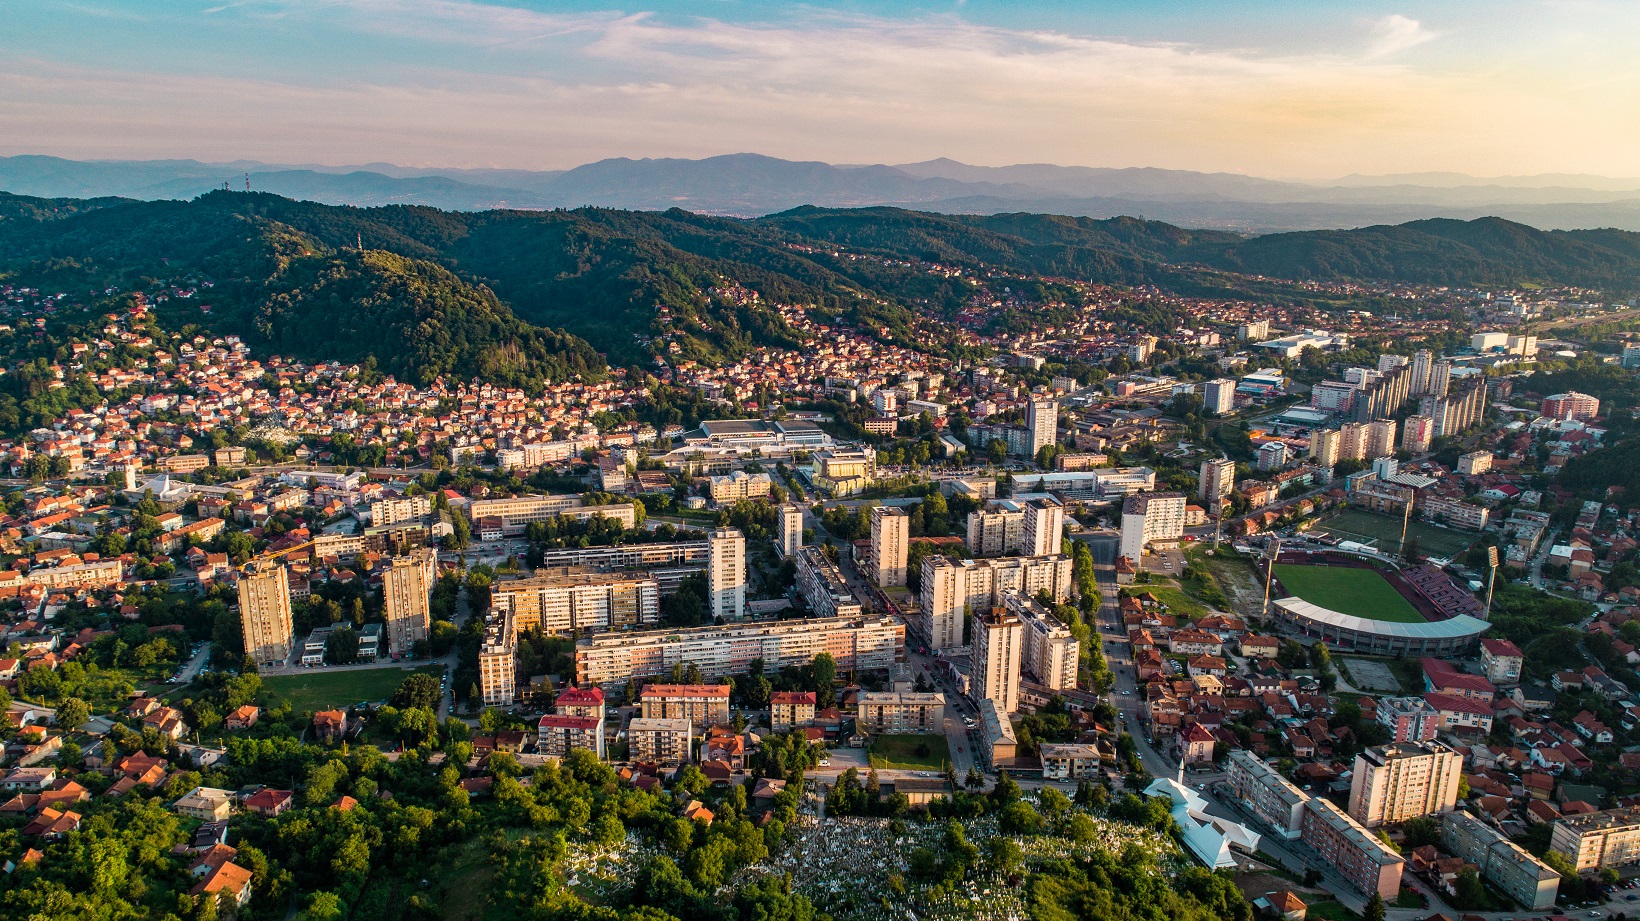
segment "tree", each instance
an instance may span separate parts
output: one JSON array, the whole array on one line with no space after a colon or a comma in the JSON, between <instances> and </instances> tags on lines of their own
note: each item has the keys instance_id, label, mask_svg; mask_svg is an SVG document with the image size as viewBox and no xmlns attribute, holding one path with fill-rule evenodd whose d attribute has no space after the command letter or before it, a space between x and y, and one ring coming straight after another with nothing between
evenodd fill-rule
<instances>
[{"instance_id":1,"label":"tree","mask_svg":"<svg viewBox=\"0 0 1640 921\"><path fill-rule=\"evenodd\" d=\"M971 790L978 790L983 788L985 784L985 777L980 771L977 766L971 765L969 770L966 775L964 785Z\"/></svg>"},{"instance_id":2,"label":"tree","mask_svg":"<svg viewBox=\"0 0 1640 921\"><path fill-rule=\"evenodd\" d=\"M89 708L85 701L76 697L70 697L63 700L57 709L56 721L59 728L69 731L77 729L85 724L89 718Z\"/></svg>"},{"instance_id":3,"label":"tree","mask_svg":"<svg viewBox=\"0 0 1640 921\"><path fill-rule=\"evenodd\" d=\"M405 679L395 691L391 700L392 705L401 709L420 707L432 708L436 706L442 694L440 682L430 674L418 673Z\"/></svg>"},{"instance_id":4,"label":"tree","mask_svg":"<svg viewBox=\"0 0 1640 921\"><path fill-rule=\"evenodd\" d=\"M1383 898L1378 892L1374 891L1365 904L1362 915L1363 921L1385 921L1386 908Z\"/></svg>"},{"instance_id":5,"label":"tree","mask_svg":"<svg viewBox=\"0 0 1640 921\"><path fill-rule=\"evenodd\" d=\"M332 664L346 664L357 660L359 648L359 638L357 633L349 627L343 627L333 631L325 640L325 659Z\"/></svg>"},{"instance_id":6,"label":"tree","mask_svg":"<svg viewBox=\"0 0 1640 921\"><path fill-rule=\"evenodd\" d=\"M814 659L811 668L817 696L816 707L823 709L832 707L835 703L836 662L829 653L819 653Z\"/></svg>"}]
</instances>

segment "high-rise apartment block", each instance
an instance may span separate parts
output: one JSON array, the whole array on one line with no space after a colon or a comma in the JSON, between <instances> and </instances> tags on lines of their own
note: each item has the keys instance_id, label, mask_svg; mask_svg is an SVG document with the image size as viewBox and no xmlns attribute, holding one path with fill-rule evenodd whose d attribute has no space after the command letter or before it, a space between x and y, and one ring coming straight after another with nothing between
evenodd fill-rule
<instances>
[{"instance_id":1,"label":"high-rise apartment block","mask_svg":"<svg viewBox=\"0 0 1640 921\"><path fill-rule=\"evenodd\" d=\"M254 572L242 573L239 578L238 593L246 654L259 666L281 665L289 658L293 641L293 622L287 569L282 565L271 565Z\"/></svg>"},{"instance_id":2,"label":"high-rise apartment block","mask_svg":"<svg viewBox=\"0 0 1640 921\"><path fill-rule=\"evenodd\" d=\"M1064 508L1057 500L1049 498L1037 498L1026 502L1023 515L1022 552L1027 556L1045 556L1063 552Z\"/></svg>"},{"instance_id":3,"label":"high-rise apartment block","mask_svg":"<svg viewBox=\"0 0 1640 921\"><path fill-rule=\"evenodd\" d=\"M1217 512L1224 502L1228 502L1234 491L1236 467L1235 461L1226 458L1218 458L1201 461L1199 473L1198 497L1207 503L1210 512Z\"/></svg>"},{"instance_id":4,"label":"high-rise apartment block","mask_svg":"<svg viewBox=\"0 0 1640 921\"><path fill-rule=\"evenodd\" d=\"M1028 403L1026 425L1029 436L1029 455L1034 458L1042 448L1056 442L1058 411L1058 403L1051 400L1033 400Z\"/></svg>"},{"instance_id":5,"label":"high-rise apartment block","mask_svg":"<svg viewBox=\"0 0 1640 921\"><path fill-rule=\"evenodd\" d=\"M965 615L980 615L1001 604L1010 592L1032 598L1045 589L1057 602L1069 598L1073 563L1064 553L1038 557L1014 557L984 560L955 560L941 556L927 556L923 560L919 627L933 650L961 646Z\"/></svg>"},{"instance_id":6,"label":"high-rise apartment block","mask_svg":"<svg viewBox=\"0 0 1640 921\"><path fill-rule=\"evenodd\" d=\"M480 695L485 706L504 706L512 703L516 696L516 634L510 613L503 612L498 616L492 617L487 621L479 649Z\"/></svg>"},{"instance_id":7,"label":"high-rise apartment block","mask_svg":"<svg viewBox=\"0 0 1640 921\"><path fill-rule=\"evenodd\" d=\"M907 584L907 570L909 551L909 517L903 509L883 506L876 506L871 509L871 522L870 543L873 581L880 587L903 586Z\"/></svg>"},{"instance_id":8,"label":"high-rise apartment block","mask_svg":"<svg viewBox=\"0 0 1640 921\"><path fill-rule=\"evenodd\" d=\"M1456 805L1462 772L1462 755L1435 743L1404 742L1370 748L1356 756L1349 805L1349 814L1368 828L1450 810Z\"/></svg>"},{"instance_id":9,"label":"high-rise apartment block","mask_svg":"<svg viewBox=\"0 0 1640 921\"><path fill-rule=\"evenodd\" d=\"M1410 396L1421 396L1429 392L1432 369L1434 362L1433 353L1429 350L1419 350L1413 355L1410 388Z\"/></svg>"},{"instance_id":10,"label":"high-rise apartment block","mask_svg":"<svg viewBox=\"0 0 1640 921\"><path fill-rule=\"evenodd\" d=\"M1331 467L1335 465L1342 459L1341 452L1342 435L1340 431L1335 429L1316 429L1311 431L1311 456L1320 467Z\"/></svg>"},{"instance_id":11,"label":"high-rise apartment block","mask_svg":"<svg viewBox=\"0 0 1640 921\"><path fill-rule=\"evenodd\" d=\"M1413 414L1406 419L1403 427L1401 443L1402 450L1414 454L1428 453L1434 437L1434 419L1425 415Z\"/></svg>"},{"instance_id":12,"label":"high-rise apartment block","mask_svg":"<svg viewBox=\"0 0 1640 921\"><path fill-rule=\"evenodd\" d=\"M709 554L708 567L708 582L711 615L718 620L737 620L743 618L745 612L746 573L745 536L736 527L711 530L708 535Z\"/></svg>"},{"instance_id":13,"label":"high-rise apartment block","mask_svg":"<svg viewBox=\"0 0 1640 921\"><path fill-rule=\"evenodd\" d=\"M1220 415L1230 413L1234 408L1234 399L1237 382L1232 379L1223 378L1206 381L1203 386L1204 402L1204 411Z\"/></svg>"},{"instance_id":14,"label":"high-rise apartment block","mask_svg":"<svg viewBox=\"0 0 1640 921\"><path fill-rule=\"evenodd\" d=\"M1123 507L1120 548L1120 553L1137 563L1145 549L1154 546L1176 544L1183 534L1186 498L1182 493L1142 493L1126 498Z\"/></svg>"},{"instance_id":15,"label":"high-rise apartment block","mask_svg":"<svg viewBox=\"0 0 1640 921\"><path fill-rule=\"evenodd\" d=\"M794 556L803 545L803 509L799 504L787 503L779 507L779 544L782 557L789 558Z\"/></svg>"},{"instance_id":16,"label":"high-rise apartment block","mask_svg":"<svg viewBox=\"0 0 1640 921\"><path fill-rule=\"evenodd\" d=\"M1022 671L1032 676L1039 685L1053 692L1076 688L1079 668L1080 643L1070 629L1051 612L1029 597L1018 593L1010 593L1005 600L1005 610L1019 618L1023 626Z\"/></svg>"},{"instance_id":17,"label":"high-rise apartment block","mask_svg":"<svg viewBox=\"0 0 1640 921\"><path fill-rule=\"evenodd\" d=\"M1001 716L1017 711L1020 675L1023 651L1024 625L1017 615L1003 609L996 609L974 618L971 667L970 697L977 702L988 699L992 701Z\"/></svg>"},{"instance_id":18,"label":"high-rise apartment block","mask_svg":"<svg viewBox=\"0 0 1640 921\"><path fill-rule=\"evenodd\" d=\"M384 615L389 653L396 657L409 656L416 643L427 639L430 625L430 598L436 576L436 553L430 550L418 550L408 555L391 558L383 573Z\"/></svg>"}]
</instances>

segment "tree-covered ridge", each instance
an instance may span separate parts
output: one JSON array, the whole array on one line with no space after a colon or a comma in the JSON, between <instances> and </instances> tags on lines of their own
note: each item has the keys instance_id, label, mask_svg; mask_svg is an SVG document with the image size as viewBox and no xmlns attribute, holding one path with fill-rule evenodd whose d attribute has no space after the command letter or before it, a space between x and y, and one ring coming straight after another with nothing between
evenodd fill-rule
<instances>
[{"instance_id":1,"label":"tree-covered ridge","mask_svg":"<svg viewBox=\"0 0 1640 921\"><path fill-rule=\"evenodd\" d=\"M311 256L290 261L252 296L254 338L276 351L307 359L358 363L374 357L382 370L425 386L441 375L478 378L535 389L544 381L602 375L602 360L586 342L567 334L521 322L488 289L467 284L438 264L382 251L342 251L329 256Z\"/></svg>"},{"instance_id":2,"label":"tree-covered ridge","mask_svg":"<svg viewBox=\"0 0 1640 921\"><path fill-rule=\"evenodd\" d=\"M946 318L980 291L978 275L995 270L1015 275L1023 288L1043 277L1116 285L1154 285L1183 294L1281 294L1249 274L1271 278L1494 285L1527 281L1596 287L1616 292L1640 290L1640 234L1617 231L1543 232L1499 219L1422 221L1396 226L1244 237L1129 218L1102 220L1033 214L941 215L892 208L830 209L807 207L750 221L683 213L611 210L451 212L412 206L365 208L320 205L261 193L214 192L189 202L69 201L0 197L0 276L15 283L92 292L192 270L215 281L214 315L182 317L310 358L376 359L378 365L417 381L443 373L521 383L594 374L604 366L593 347L618 364L647 364L656 353L711 364L737 360L759 345L800 346L801 339L775 306L797 303L890 338L950 354L949 331L922 318ZM1043 303L1064 300L1065 292L1043 290Z\"/></svg>"}]
</instances>

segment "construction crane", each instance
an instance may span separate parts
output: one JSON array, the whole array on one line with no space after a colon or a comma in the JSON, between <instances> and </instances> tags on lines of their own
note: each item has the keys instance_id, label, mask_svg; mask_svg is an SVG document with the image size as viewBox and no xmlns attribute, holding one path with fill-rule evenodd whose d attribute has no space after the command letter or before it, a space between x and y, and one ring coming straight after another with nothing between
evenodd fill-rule
<instances>
[{"instance_id":1,"label":"construction crane","mask_svg":"<svg viewBox=\"0 0 1640 921\"><path fill-rule=\"evenodd\" d=\"M239 573L245 574L258 564L272 560L280 560L285 557L313 547L318 543L318 539L311 539L291 547L276 551L265 551L235 568Z\"/></svg>"}]
</instances>

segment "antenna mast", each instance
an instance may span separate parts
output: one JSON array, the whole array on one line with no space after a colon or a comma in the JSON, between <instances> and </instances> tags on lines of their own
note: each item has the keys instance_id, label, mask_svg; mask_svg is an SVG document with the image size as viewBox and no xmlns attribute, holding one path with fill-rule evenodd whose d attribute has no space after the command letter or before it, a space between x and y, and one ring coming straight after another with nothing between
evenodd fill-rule
<instances>
[{"instance_id":1,"label":"antenna mast","mask_svg":"<svg viewBox=\"0 0 1640 921\"><path fill-rule=\"evenodd\" d=\"M244 175L244 190L248 193L250 190L250 185L247 171Z\"/></svg>"}]
</instances>

